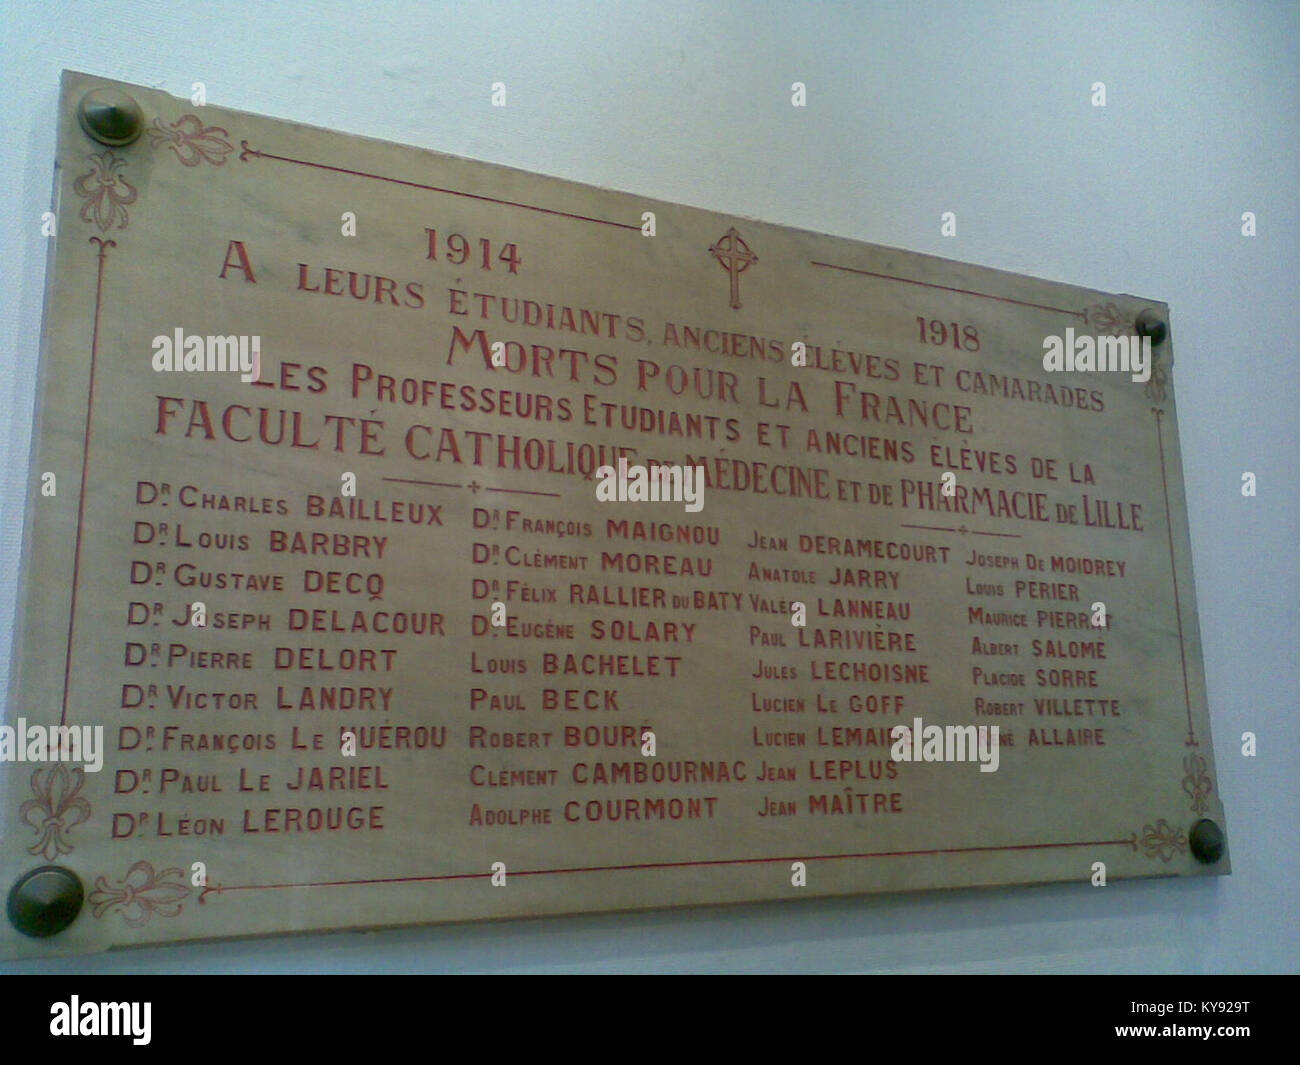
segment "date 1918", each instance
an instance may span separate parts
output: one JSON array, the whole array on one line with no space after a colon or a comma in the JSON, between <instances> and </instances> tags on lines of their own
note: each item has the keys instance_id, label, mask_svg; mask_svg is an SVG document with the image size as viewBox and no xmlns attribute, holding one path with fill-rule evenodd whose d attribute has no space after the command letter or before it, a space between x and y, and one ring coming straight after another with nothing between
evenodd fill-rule
<instances>
[{"instance_id":1,"label":"date 1918","mask_svg":"<svg viewBox=\"0 0 1300 1065\"><path fill-rule=\"evenodd\" d=\"M961 326L956 322L947 322L937 319L928 319L918 316L916 320L919 330L919 341L923 344L935 346L946 346L950 343L957 350L976 352L980 350L980 341L977 327L971 325Z\"/></svg>"}]
</instances>

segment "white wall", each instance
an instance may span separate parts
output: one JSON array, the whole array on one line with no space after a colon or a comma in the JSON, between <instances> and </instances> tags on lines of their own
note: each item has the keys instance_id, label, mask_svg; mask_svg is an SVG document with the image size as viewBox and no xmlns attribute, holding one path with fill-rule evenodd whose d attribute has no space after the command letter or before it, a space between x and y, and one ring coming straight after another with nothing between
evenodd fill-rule
<instances>
[{"instance_id":1,"label":"white wall","mask_svg":"<svg viewBox=\"0 0 1300 1065\"><path fill-rule=\"evenodd\" d=\"M1300 753L1297 707L1297 427L1300 247L1300 9L1294 3L1004 3L698 3L682 0L625 3L233 2L6 0L3 11L0 232L5 234L0 317L0 676L8 674L45 264L39 217L49 204L58 72L65 67L188 94L202 80L213 103L459 154L698 206L1159 300L1171 305L1185 474L1211 713L1234 868L1231 878L949 893L311 937L132 952L41 966L54 972L359 970L1296 971L1300 948L1300 776L1288 760ZM489 107L489 85L507 82L509 107ZM939 214L957 212L958 237L940 238ZM1258 733L1259 757L1240 757L1240 734ZM793 80L808 84L809 107L789 106ZM1258 498L1240 496L1242 471L1258 474ZM1092 82L1106 82L1108 107L1089 106ZM1255 211L1260 235L1244 239L1239 216Z\"/></svg>"}]
</instances>

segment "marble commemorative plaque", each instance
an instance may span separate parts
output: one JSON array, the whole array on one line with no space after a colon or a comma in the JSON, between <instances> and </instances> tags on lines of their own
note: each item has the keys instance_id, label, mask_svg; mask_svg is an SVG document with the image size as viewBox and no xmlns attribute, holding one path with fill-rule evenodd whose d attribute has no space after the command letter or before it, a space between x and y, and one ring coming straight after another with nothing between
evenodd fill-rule
<instances>
[{"instance_id":1,"label":"marble commemorative plaque","mask_svg":"<svg viewBox=\"0 0 1300 1065\"><path fill-rule=\"evenodd\" d=\"M217 937L956 887L1227 873L1226 838L1208 722L1165 305L808 232L178 99L159 91L68 72L61 93L51 252L16 642L1 747L5 954L28 956Z\"/></svg>"}]
</instances>

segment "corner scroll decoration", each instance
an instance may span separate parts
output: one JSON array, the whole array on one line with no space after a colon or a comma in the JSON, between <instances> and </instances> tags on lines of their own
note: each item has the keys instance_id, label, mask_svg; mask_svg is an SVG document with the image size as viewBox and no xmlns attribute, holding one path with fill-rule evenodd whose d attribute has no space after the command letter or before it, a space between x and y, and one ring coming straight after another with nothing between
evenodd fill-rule
<instances>
[{"instance_id":1,"label":"corner scroll decoration","mask_svg":"<svg viewBox=\"0 0 1300 1065\"><path fill-rule=\"evenodd\" d=\"M1183 761L1185 773L1182 783L1183 790L1190 798L1190 808L1195 813L1204 814L1209 808L1208 797L1213 790L1213 784L1207 772L1208 764L1205 758L1195 753L1191 753Z\"/></svg>"},{"instance_id":2,"label":"corner scroll decoration","mask_svg":"<svg viewBox=\"0 0 1300 1065\"><path fill-rule=\"evenodd\" d=\"M34 845L27 848L31 855L41 854L49 861L55 861L59 855L71 853L74 845L66 837L73 827L88 820L91 815L91 804L79 794L85 782L84 770L80 768L68 769L66 765L58 762L32 772L31 787L35 797L22 803L19 810L19 818L37 832L39 837Z\"/></svg>"},{"instance_id":3,"label":"corner scroll decoration","mask_svg":"<svg viewBox=\"0 0 1300 1065\"><path fill-rule=\"evenodd\" d=\"M1084 319L1100 333L1113 336L1130 335L1134 333L1136 328L1134 315L1123 312L1114 302L1103 304L1096 304L1084 309Z\"/></svg>"},{"instance_id":4,"label":"corner scroll decoration","mask_svg":"<svg viewBox=\"0 0 1300 1065\"><path fill-rule=\"evenodd\" d=\"M1168 377L1166 371L1161 365L1161 352L1153 349L1151 362L1150 377L1145 387L1144 392L1148 399L1153 402L1160 403L1164 402L1167 396L1166 386L1168 382Z\"/></svg>"},{"instance_id":5,"label":"corner scroll decoration","mask_svg":"<svg viewBox=\"0 0 1300 1065\"><path fill-rule=\"evenodd\" d=\"M1084 320L1097 330L1098 334L1112 336L1134 336L1138 334L1135 315L1123 311L1113 302L1102 304L1094 304L1084 309L1083 314ZM1167 367L1173 366L1166 352L1153 349L1150 376L1144 388L1145 395L1151 402L1162 403L1167 399L1168 372Z\"/></svg>"},{"instance_id":6,"label":"corner scroll decoration","mask_svg":"<svg viewBox=\"0 0 1300 1065\"><path fill-rule=\"evenodd\" d=\"M127 181L121 172L126 164L126 160L107 150L102 153L88 155L91 171L78 177L73 187L75 192L86 200L79 214L83 221L98 225L101 231L106 232L113 228L126 229L129 219L126 207L136 201L139 191Z\"/></svg>"},{"instance_id":7,"label":"corner scroll decoration","mask_svg":"<svg viewBox=\"0 0 1300 1065\"><path fill-rule=\"evenodd\" d=\"M80 212L81 220L96 225L103 233L115 228L126 229L129 222L128 206L136 202L140 191L123 176L127 159L108 150L86 156L90 169L75 180L74 191L85 200ZM183 166L196 167L205 162L221 167L235 149L225 128L204 125L196 115L188 114L165 126L160 118L154 118L154 128L148 131L153 148L170 147Z\"/></svg>"},{"instance_id":8,"label":"corner scroll decoration","mask_svg":"<svg viewBox=\"0 0 1300 1065\"><path fill-rule=\"evenodd\" d=\"M1159 858L1162 862L1169 862L1176 853L1181 854L1186 850L1187 842L1185 833L1181 830L1175 830L1165 819L1159 819L1155 825L1147 824L1143 826L1143 833L1140 838L1135 832L1128 842L1135 852L1140 846L1147 859Z\"/></svg>"},{"instance_id":9,"label":"corner scroll decoration","mask_svg":"<svg viewBox=\"0 0 1300 1065\"><path fill-rule=\"evenodd\" d=\"M224 165L227 156L234 151L234 146L227 139L229 133L226 129L215 126L206 126L196 115L188 114L166 127L159 118L154 119L154 128L148 131L154 149L164 146L170 147L182 164L188 167L195 167L206 161L215 166Z\"/></svg>"},{"instance_id":10,"label":"corner scroll decoration","mask_svg":"<svg viewBox=\"0 0 1300 1065\"><path fill-rule=\"evenodd\" d=\"M138 861L130 867L125 877L116 883L110 883L105 876L96 877L95 888L88 898L94 917L101 918L110 911L120 911L126 924L131 927L143 927L153 916L174 917L180 914L184 899L191 894L191 888L184 881L184 872L179 868L169 868L157 872L148 861Z\"/></svg>"}]
</instances>

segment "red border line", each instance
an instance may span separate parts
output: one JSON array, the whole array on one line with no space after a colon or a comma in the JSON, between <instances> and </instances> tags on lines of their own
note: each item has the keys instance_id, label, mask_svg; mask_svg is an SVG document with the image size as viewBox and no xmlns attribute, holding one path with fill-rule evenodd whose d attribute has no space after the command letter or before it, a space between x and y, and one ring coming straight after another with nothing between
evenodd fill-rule
<instances>
[{"instance_id":1,"label":"red border line","mask_svg":"<svg viewBox=\"0 0 1300 1065\"><path fill-rule=\"evenodd\" d=\"M920 529L930 531L940 531L952 533L957 533L961 530L956 528L938 527L907 523L900 523L900 528ZM1023 538L1023 534L1017 534L994 532L986 532L968 529L967 534L972 535L1006 538Z\"/></svg>"},{"instance_id":2,"label":"red border line","mask_svg":"<svg viewBox=\"0 0 1300 1065\"><path fill-rule=\"evenodd\" d=\"M86 424L83 447L77 523L75 541L64 677L60 725L66 725L70 682L70 675L81 550L87 481L88 459L98 348L98 338L102 297L102 285L108 248L116 246L116 241L93 236L88 241L99 245L95 299L91 342Z\"/></svg>"},{"instance_id":3,"label":"red border line","mask_svg":"<svg viewBox=\"0 0 1300 1065\"><path fill-rule=\"evenodd\" d=\"M1172 519L1169 497L1162 429L1163 408L1152 408L1155 415L1161 468L1162 485L1166 514L1166 522L1179 644L1188 726L1189 746L1200 746L1195 737L1190 704L1190 697L1178 581L1172 534Z\"/></svg>"},{"instance_id":4,"label":"red border line","mask_svg":"<svg viewBox=\"0 0 1300 1065\"><path fill-rule=\"evenodd\" d=\"M499 488L487 488L486 492L494 492L514 494L519 494L557 498L563 498L559 493Z\"/></svg>"},{"instance_id":5,"label":"red border line","mask_svg":"<svg viewBox=\"0 0 1300 1065\"><path fill-rule=\"evenodd\" d=\"M382 477L383 482L390 482L421 485L426 486L456 488L463 488L465 485L450 483L390 477Z\"/></svg>"},{"instance_id":6,"label":"red border line","mask_svg":"<svg viewBox=\"0 0 1300 1065\"><path fill-rule=\"evenodd\" d=\"M358 176L419 189L529 210L547 214L637 231L641 231L641 226L550 209L529 204L444 188L367 172L273 154L250 147L247 140L242 140L240 160L246 162L249 156L286 162L353 176Z\"/></svg>"},{"instance_id":7,"label":"red border line","mask_svg":"<svg viewBox=\"0 0 1300 1065\"><path fill-rule=\"evenodd\" d=\"M1085 312L1051 306L1037 304L988 293L935 284L908 278L838 265L814 260L810 260L811 265L862 275L942 290L955 293L969 295L1032 308L1068 314L1086 320Z\"/></svg>"},{"instance_id":8,"label":"red border line","mask_svg":"<svg viewBox=\"0 0 1300 1065\"><path fill-rule=\"evenodd\" d=\"M878 852L808 856L802 855L757 858L630 864L613 866L526 870L508 872L509 877L688 868L774 863L867 859L885 857L937 856L950 854L1124 845L1134 848L1135 840L1131 837L1125 839L1013 845L1000 845L908 851ZM208 890L217 894L239 891L410 883L426 883L456 880L490 878L493 874L489 871L478 873L452 874L437 876L388 878L296 883L218 886Z\"/></svg>"},{"instance_id":9,"label":"red border line","mask_svg":"<svg viewBox=\"0 0 1300 1065\"><path fill-rule=\"evenodd\" d=\"M438 482L414 479L390 477L382 477L383 482L401 483L435 487L462 488L466 485L444 482ZM562 498L560 493L547 492L501 488L485 488L486 492L493 492Z\"/></svg>"}]
</instances>

